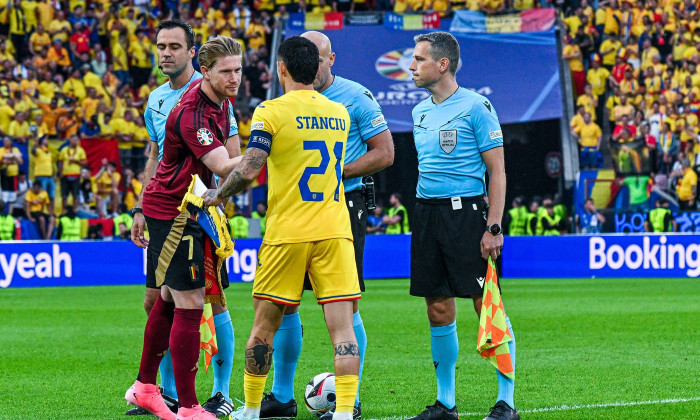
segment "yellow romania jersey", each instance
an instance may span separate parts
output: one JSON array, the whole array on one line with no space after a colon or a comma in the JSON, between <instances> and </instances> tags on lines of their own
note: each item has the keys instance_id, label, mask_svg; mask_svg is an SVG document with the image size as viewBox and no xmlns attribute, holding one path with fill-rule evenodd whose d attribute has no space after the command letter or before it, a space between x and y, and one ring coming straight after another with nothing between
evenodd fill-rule
<instances>
[{"instance_id":1,"label":"yellow romania jersey","mask_svg":"<svg viewBox=\"0 0 700 420\"><path fill-rule=\"evenodd\" d=\"M251 135L248 147L256 147L268 152L268 206L266 233L263 242L269 245L318 241L337 238L346 238L352 240L348 211L345 202L342 175L346 145L350 124L349 114L343 105L329 100L313 90L298 90L289 92L278 98L264 102L256 108L251 121Z\"/></svg>"}]
</instances>

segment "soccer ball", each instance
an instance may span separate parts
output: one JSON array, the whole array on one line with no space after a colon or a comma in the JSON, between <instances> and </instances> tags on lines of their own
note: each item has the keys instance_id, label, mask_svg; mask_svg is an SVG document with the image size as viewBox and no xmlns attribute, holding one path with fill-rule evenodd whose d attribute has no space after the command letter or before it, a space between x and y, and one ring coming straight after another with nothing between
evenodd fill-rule
<instances>
[{"instance_id":1,"label":"soccer ball","mask_svg":"<svg viewBox=\"0 0 700 420\"><path fill-rule=\"evenodd\" d=\"M307 384L304 396L305 403L308 410L318 416L329 411L334 405L336 400L335 387L335 377L333 373L322 373L317 375Z\"/></svg>"}]
</instances>

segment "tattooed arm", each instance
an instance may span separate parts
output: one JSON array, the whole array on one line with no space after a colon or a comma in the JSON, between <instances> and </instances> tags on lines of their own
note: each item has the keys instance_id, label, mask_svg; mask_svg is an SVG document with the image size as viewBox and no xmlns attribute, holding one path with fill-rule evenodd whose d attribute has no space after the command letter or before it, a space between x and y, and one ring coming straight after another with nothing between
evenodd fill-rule
<instances>
[{"instance_id":1,"label":"tattooed arm","mask_svg":"<svg viewBox=\"0 0 700 420\"><path fill-rule=\"evenodd\" d=\"M258 148L248 148L243 156L240 164L231 172L223 183L217 190L208 190L203 196L205 205L207 206L223 204L229 197L242 191L258 176L268 157L268 153Z\"/></svg>"}]
</instances>

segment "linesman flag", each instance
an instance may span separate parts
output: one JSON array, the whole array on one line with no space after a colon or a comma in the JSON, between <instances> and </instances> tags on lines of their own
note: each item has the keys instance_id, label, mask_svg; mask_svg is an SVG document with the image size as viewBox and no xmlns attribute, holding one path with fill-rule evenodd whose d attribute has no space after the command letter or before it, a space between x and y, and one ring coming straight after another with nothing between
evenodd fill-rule
<instances>
[{"instance_id":1,"label":"linesman flag","mask_svg":"<svg viewBox=\"0 0 700 420\"><path fill-rule=\"evenodd\" d=\"M489 256L482 301L477 346L477 351L500 371L505 376L514 380L515 375L508 343L513 340L506 323L506 316L500 294L496 269L493 260Z\"/></svg>"},{"instance_id":2,"label":"linesman flag","mask_svg":"<svg viewBox=\"0 0 700 420\"><path fill-rule=\"evenodd\" d=\"M204 305L202 317L200 321L200 349L204 351L205 361L205 372L206 374L211 363L211 361L214 355L218 353L218 349L215 328L215 323L213 315L212 306L209 302Z\"/></svg>"}]
</instances>

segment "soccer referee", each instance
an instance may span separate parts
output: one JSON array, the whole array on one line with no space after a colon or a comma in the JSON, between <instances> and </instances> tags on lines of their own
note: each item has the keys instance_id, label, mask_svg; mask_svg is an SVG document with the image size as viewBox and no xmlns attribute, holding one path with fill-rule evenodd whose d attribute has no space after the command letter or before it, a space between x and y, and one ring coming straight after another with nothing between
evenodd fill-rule
<instances>
[{"instance_id":1,"label":"soccer referee","mask_svg":"<svg viewBox=\"0 0 700 420\"><path fill-rule=\"evenodd\" d=\"M495 109L485 97L458 86L455 76L460 56L459 44L452 34L443 31L415 36L416 47L410 68L416 86L428 89L432 95L413 109L414 139L418 154L419 176L411 248L411 295L425 297L431 332L431 347L437 379L438 396L434 405L409 420L430 420L459 419L455 398L455 369L459 348L457 335L455 297L471 298L479 316L488 257L498 258L503 244L501 220L504 209L506 184L502 133ZM506 420L519 419L513 400L514 382L497 371L499 392L497 402L485 420ZM486 170L489 174L488 194L490 206L485 203L486 187L484 177ZM515 367L515 340L509 343L511 355ZM513 337L510 321L505 319Z\"/></svg>"}]
</instances>

